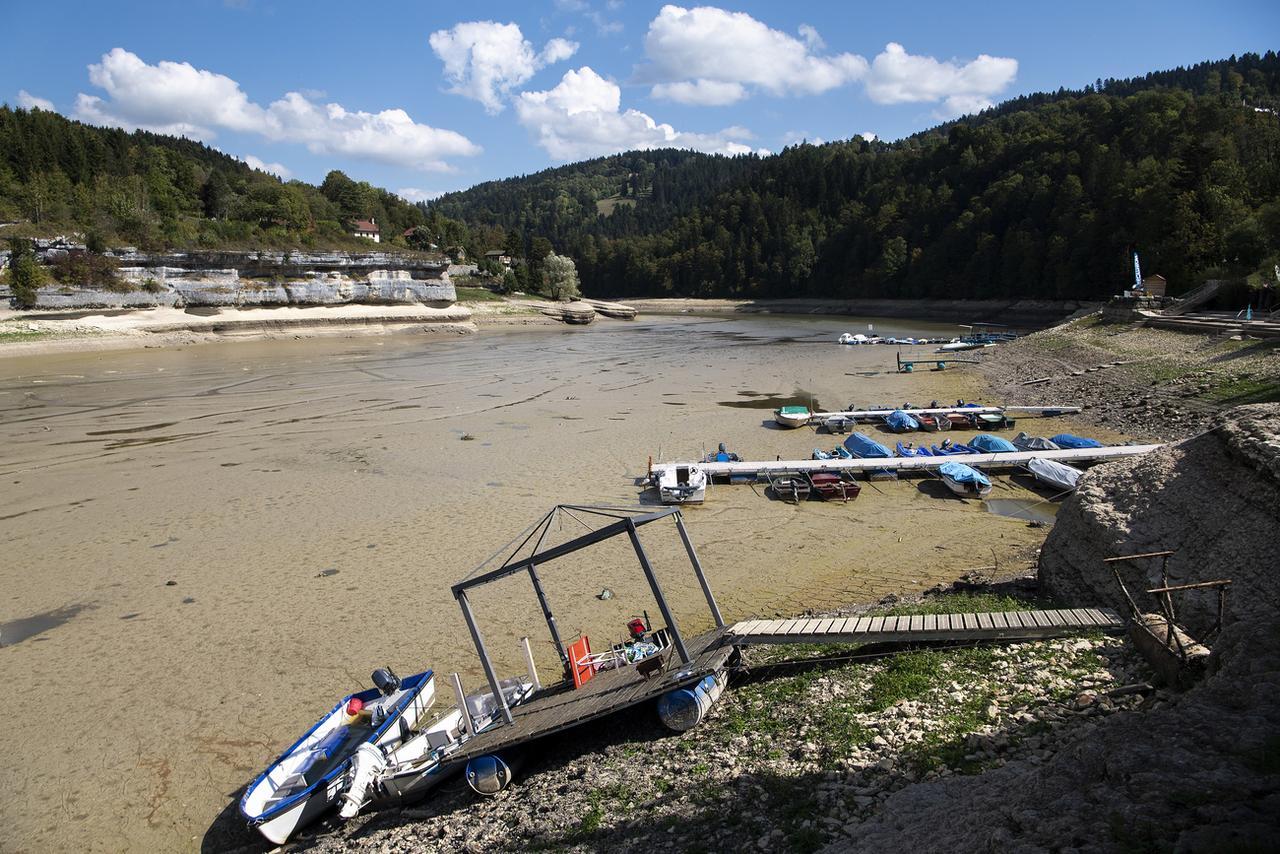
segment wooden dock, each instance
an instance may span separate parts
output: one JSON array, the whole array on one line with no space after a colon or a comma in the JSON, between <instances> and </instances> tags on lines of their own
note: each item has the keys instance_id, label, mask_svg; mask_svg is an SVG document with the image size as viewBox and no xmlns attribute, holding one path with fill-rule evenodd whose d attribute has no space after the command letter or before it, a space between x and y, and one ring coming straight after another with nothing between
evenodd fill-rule
<instances>
[{"instance_id":1,"label":"wooden dock","mask_svg":"<svg viewBox=\"0 0 1280 854\"><path fill-rule=\"evenodd\" d=\"M1114 446L1097 448L955 455L951 456L836 459L681 463L655 463L652 468L654 476L677 465L696 465L711 477L762 475L771 473L827 471L924 471L935 469L948 462L957 462L986 469L997 468L1021 468L1035 458L1067 462L1092 462L1145 454L1161 448L1160 444Z\"/></svg>"},{"instance_id":2,"label":"wooden dock","mask_svg":"<svg viewBox=\"0 0 1280 854\"><path fill-rule=\"evenodd\" d=\"M736 623L728 628L730 642L736 645L806 643L845 643L858 644L982 640L1023 640L1048 638L1094 630L1117 631L1124 629L1124 621L1115 612L1105 609L1083 608L1025 611L849 618L806 618L786 620L753 620Z\"/></svg>"},{"instance_id":3,"label":"wooden dock","mask_svg":"<svg viewBox=\"0 0 1280 854\"><path fill-rule=\"evenodd\" d=\"M512 707L513 722L495 727L466 742L461 750L449 757L445 765L464 764L472 758L501 751L587 722L658 697L672 690L692 685L723 669L736 648L727 628L720 628L686 641L692 660L684 666L671 648L664 651L667 661L663 673L645 679L631 666L599 672L580 689L574 690L571 684L562 683L549 687L523 703Z\"/></svg>"}]
</instances>

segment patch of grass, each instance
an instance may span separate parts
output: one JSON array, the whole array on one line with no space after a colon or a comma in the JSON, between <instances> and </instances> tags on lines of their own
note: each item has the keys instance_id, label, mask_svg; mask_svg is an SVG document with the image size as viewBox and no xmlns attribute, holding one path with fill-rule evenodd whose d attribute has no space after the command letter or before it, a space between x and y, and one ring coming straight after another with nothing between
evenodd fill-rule
<instances>
[{"instance_id":1,"label":"patch of grass","mask_svg":"<svg viewBox=\"0 0 1280 854\"><path fill-rule=\"evenodd\" d=\"M1280 383L1273 379L1241 379L1224 383L1214 388L1209 392L1209 396L1218 401L1235 405L1280 401Z\"/></svg>"},{"instance_id":2,"label":"patch of grass","mask_svg":"<svg viewBox=\"0 0 1280 854\"><path fill-rule=\"evenodd\" d=\"M904 653L890 657L888 667L872 676L867 705L869 711L882 711L903 700L916 699L934 687L942 673L944 657L941 652L929 650Z\"/></svg>"},{"instance_id":3,"label":"patch of grass","mask_svg":"<svg viewBox=\"0 0 1280 854\"><path fill-rule=\"evenodd\" d=\"M899 616L976 612L1003 612L1032 610L1042 607L1043 603L1039 603L1020 599L1008 595L981 593L957 593L925 599L919 602L896 605L881 611L876 611L874 615Z\"/></svg>"},{"instance_id":4,"label":"patch of grass","mask_svg":"<svg viewBox=\"0 0 1280 854\"><path fill-rule=\"evenodd\" d=\"M53 334L49 331L43 330L4 329L0 329L0 343L14 343L38 340Z\"/></svg>"},{"instance_id":5,"label":"patch of grass","mask_svg":"<svg viewBox=\"0 0 1280 854\"><path fill-rule=\"evenodd\" d=\"M503 297L485 288L479 287L471 287L459 286L455 288L458 302L499 302L503 301Z\"/></svg>"}]
</instances>

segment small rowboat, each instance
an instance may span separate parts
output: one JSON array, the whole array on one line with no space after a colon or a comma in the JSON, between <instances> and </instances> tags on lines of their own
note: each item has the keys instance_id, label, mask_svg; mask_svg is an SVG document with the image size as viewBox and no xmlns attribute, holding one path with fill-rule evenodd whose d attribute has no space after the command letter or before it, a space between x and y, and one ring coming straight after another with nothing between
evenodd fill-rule
<instances>
[{"instance_id":1,"label":"small rowboat","mask_svg":"<svg viewBox=\"0 0 1280 854\"><path fill-rule=\"evenodd\" d=\"M946 416L940 415L930 415L927 414L915 416L918 422L921 430L928 432L949 431L953 426L951 421Z\"/></svg>"},{"instance_id":2,"label":"small rowboat","mask_svg":"<svg viewBox=\"0 0 1280 854\"><path fill-rule=\"evenodd\" d=\"M1002 413L996 413L985 412L974 415L974 423L979 429L990 430L996 430L1008 428L1012 428L1016 423L1014 419L1010 419Z\"/></svg>"},{"instance_id":3,"label":"small rowboat","mask_svg":"<svg viewBox=\"0 0 1280 854\"><path fill-rule=\"evenodd\" d=\"M932 445L931 449L934 456L946 456L976 454L981 452L978 449L966 444L958 443L954 443L949 440L945 440L941 445Z\"/></svg>"},{"instance_id":4,"label":"small rowboat","mask_svg":"<svg viewBox=\"0 0 1280 854\"><path fill-rule=\"evenodd\" d=\"M852 418L837 414L828 417L824 419L823 424L829 434L845 434L849 432L851 426L854 422Z\"/></svg>"},{"instance_id":5,"label":"small rowboat","mask_svg":"<svg viewBox=\"0 0 1280 854\"><path fill-rule=\"evenodd\" d=\"M805 406L784 406L774 411L775 422L781 427L792 429L807 426L811 413Z\"/></svg>"},{"instance_id":6,"label":"small rowboat","mask_svg":"<svg viewBox=\"0 0 1280 854\"><path fill-rule=\"evenodd\" d=\"M984 497L992 491L992 484L982 473L971 467L960 463L949 462L942 465L939 469L939 475L951 491L963 497Z\"/></svg>"},{"instance_id":7,"label":"small rowboat","mask_svg":"<svg viewBox=\"0 0 1280 854\"><path fill-rule=\"evenodd\" d=\"M860 494L860 486L854 479L852 474L847 472L834 472L819 471L808 474L814 493L822 500L839 500L846 502L855 498Z\"/></svg>"},{"instance_id":8,"label":"small rowboat","mask_svg":"<svg viewBox=\"0 0 1280 854\"><path fill-rule=\"evenodd\" d=\"M943 417L950 421L954 429L967 429L976 427L973 413L953 412L947 412Z\"/></svg>"},{"instance_id":9,"label":"small rowboat","mask_svg":"<svg viewBox=\"0 0 1280 854\"><path fill-rule=\"evenodd\" d=\"M786 473L769 476L770 488L776 498L791 503L796 504L808 499L812 488L811 483L806 475L801 473Z\"/></svg>"},{"instance_id":10,"label":"small rowboat","mask_svg":"<svg viewBox=\"0 0 1280 854\"><path fill-rule=\"evenodd\" d=\"M238 808L248 823L274 844L283 844L295 831L327 810L347 787L347 775L356 752L368 744L378 750L404 740L435 701L434 675L430 669L402 680L389 670L381 669L373 673L374 688L348 695L248 786Z\"/></svg>"},{"instance_id":11,"label":"small rowboat","mask_svg":"<svg viewBox=\"0 0 1280 854\"><path fill-rule=\"evenodd\" d=\"M927 446L915 446L911 443L907 443L897 442L896 447L898 457L930 457L933 455Z\"/></svg>"}]
</instances>

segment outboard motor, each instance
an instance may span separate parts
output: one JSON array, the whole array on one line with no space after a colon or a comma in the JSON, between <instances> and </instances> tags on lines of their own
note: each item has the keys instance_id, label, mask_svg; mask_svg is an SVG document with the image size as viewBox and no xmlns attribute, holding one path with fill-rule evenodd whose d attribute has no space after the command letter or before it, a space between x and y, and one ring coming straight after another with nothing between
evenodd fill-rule
<instances>
[{"instance_id":1,"label":"outboard motor","mask_svg":"<svg viewBox=\"0 0 1280 854\"><path fill-rule=\"evenodd\" d=\"M383 696L389 696L401 688L401 679L395 675L391 668L379 668L372 673L371 678L374 684Z\"/></svg>"}]
</instances>

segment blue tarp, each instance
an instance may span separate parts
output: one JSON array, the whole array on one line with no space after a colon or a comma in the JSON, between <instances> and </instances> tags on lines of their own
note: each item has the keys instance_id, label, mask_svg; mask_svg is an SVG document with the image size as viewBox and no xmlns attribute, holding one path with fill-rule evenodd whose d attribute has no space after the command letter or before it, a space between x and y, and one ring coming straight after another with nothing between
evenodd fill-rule
<instances>
[{"instance_id":1,"label":"blue tarp","mask_svg":"<svg viewBox=\"0 0 1280 854\"><path fill-rule=\"evenodd\" d=\"M927 447L923 446L909 448L904 446L900 441L896 446L898 456L902 457L925 456L923 457L933 456Z\"/></svg>"},{"instance_id":2,"label":"blue tarp","mask_svg":"<svg viewBox=\"0 0 1280 854\"><path fill-rule=\"evenodd\" d=\"M968 444L983 453L1000 453L1017 451L1016 447L1009 441L997 436L986 434L981 434L972 438Z\"/></svg>"},{"instance_id":3,"label":"blue tarp","mask_svg":"<svg viewBox=\"0 0 1280 854\"><path fill-rule=\"evenodd\" d=\"M853 433L844 441L844 446L854 457L863 458L890 458L894 455L889 449L862 433Z\"/></svg>"},{"instance_id":4,"label":"blue tarp","mask_svg":"<svg viewBox=\"0 0 1280 854\"><path fill-rule=\"evenodd\" d=\"M896 432L907 432L916 430L920 427L918 423L912 416L901 410L896 410L886 417L886 422L889 427Z\"/></svg>"},{"instance_id":5,"label":"blue tarp","mask_svg":"<svg viewBox=\"0 0 1280 854\"><path fill-rule=\"evenodd\" d=\"M980 472L967 465L955 462L948 462L939 467L939 472L954 481L961 483L972 483L982 486L991 486L991 482Z\"/></svg>"},{"instance_id":6,"label":"blue tarp","mask_svg":"<svg viewBox=\"0 0 1280 854\"><path fill-rule=\"evenodd\" d=\"M1099 448L1104 447L1102 443L1097 440L1077 436L1070 434L1060 434L1051 437L1051 441L1065 449Z\"/></svg>"}]
</instances>

